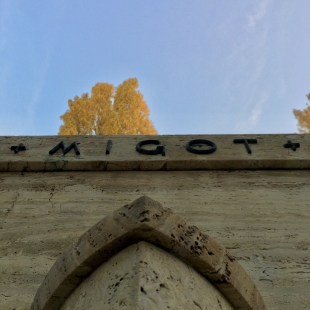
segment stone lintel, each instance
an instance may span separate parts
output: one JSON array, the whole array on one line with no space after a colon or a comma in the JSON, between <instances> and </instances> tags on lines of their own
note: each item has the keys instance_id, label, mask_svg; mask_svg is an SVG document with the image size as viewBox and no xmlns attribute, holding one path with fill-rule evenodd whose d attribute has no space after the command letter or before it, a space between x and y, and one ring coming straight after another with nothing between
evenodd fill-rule
<instances>
[{"instance_id":1,"label":"stone lintel","mask_svg":"<svg viewBox=\"0 0 310 310\"><path fill-rule=\"evenodd\" d=\"M206 135L146 136L140 135L110 136L34 136L0 137L0 172L11 172L66 171L110 171L159 170L218 170L241 169L310 169L310 135L304 134L281 134L277 135ZM158 140L165 150L165 154L149 155L136 152L136 146L139 142L150 139ZM212 141L216 146L216 150L208 154L198 154L190 152L186 149L187 142L198 139ZM211 146L198 144L191 147L199 150L208 150ZM247 139L251 141L256 139L257 143L249 143L247 147L242 143L233 143L240 140ZM11 148L23 144L25 149L17 153ZM61 146L55 153L51 152L62 140L67 150ZM147 150L154 150L158 146L149 144L141 147ZM288 141L300 145L294 149L289 147ZM106 152L109 139L113 142L109 152ZM247 148L251 149L250 154ZM68 148L71 144L72 148Z\"/></svg>"}]
</instances>

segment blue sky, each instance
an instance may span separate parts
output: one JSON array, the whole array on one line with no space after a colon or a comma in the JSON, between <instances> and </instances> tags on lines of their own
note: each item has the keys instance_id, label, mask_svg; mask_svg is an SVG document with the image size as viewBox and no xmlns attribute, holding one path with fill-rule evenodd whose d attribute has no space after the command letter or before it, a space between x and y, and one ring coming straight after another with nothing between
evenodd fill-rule
<instances>
[{"instance_id":1,"label":"blue sky","mask_svg":"<svg viewBox=\"0 0 310 310\"><path fill-rule=\"evenodd\" d=\"M293 108L302 109L306 107L307 100L305 95L310 92L310 0L187 0L136 0L72 1L0 0L0 135L56 135L61 124L59 116L67 110L67 100L89 91L96 82L109 82L117 86L129 77L138 77L140 89L151 111L151 119L160 134L215 134L288 133L297 132L297 123L292 112Z\"/></svg>"}]
</instances>

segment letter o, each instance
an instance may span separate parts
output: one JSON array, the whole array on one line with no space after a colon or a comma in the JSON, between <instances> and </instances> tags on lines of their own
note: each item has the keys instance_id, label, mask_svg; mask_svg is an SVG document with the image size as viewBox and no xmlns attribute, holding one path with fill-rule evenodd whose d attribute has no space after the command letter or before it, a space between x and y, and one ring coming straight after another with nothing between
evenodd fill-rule
<instances>
[{"instance_id":1,"label":"letter o","mask_svg":"<svg viewBox=\"0 0 310 310\"><path fill-rule=\"evenodd\" d=\"M203 139L197 139L189 141L186 145L186 150L189 152L197 154L208 154L212 153L216 151L217 147L215 143L211 141ZM211 146L211 148L206 150L198 150L193 148L192 146L196 144L204 144L210 146Z\"/></svg>"}]
</instances>

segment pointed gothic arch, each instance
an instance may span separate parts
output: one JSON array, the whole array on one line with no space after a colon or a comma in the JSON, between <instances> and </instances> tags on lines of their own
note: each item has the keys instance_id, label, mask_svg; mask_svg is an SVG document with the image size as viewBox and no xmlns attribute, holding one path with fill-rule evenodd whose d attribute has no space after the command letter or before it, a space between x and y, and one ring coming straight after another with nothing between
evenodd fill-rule
<instances>
[{"instance_id":1,"label":"pointed gothic arch","mask_svg":"<svg viewBox=\"0 0 310 310\"><path fill-rule=\"evenodd\" d=\"M266 307L260 293L256 287L253 281L244 269L238 262L227 250L208 235L200 231L197 227L188 225L185 220L170 209L162 207L160 203L144 196L117 210L101 220L81 236L76 244L69 247L57 260L50 270L37 292L30 310L59 310L70 294L91 274L101 265L122 250L139 241L145 241L168 252L186 262L213 284L222 293L235 309L250 310L264 310Z\"/></svg>"}]
</instances>

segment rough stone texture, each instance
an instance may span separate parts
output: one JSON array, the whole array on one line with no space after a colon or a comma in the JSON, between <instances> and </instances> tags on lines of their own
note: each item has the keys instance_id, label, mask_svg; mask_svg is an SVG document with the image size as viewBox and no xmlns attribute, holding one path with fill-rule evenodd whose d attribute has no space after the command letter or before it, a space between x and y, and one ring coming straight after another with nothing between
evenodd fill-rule
<instances>
[{"instance_id":1,"label":"rough stone texture","mask_svg":"<svg viewBox=\"0 0 310 310\"><path fill-rule=\"evenodd\" d=\"M109 213L143 195L147 195L169 207L186 219L188 223L198 227L228 249L238 260L254 281L262 295L268 310L297 309L309 309L310 273L310 218L309 214L310 202L310 184L309 171L265 171L206 171L168 172L164 171L152 172L66 172L44 173L0 173L0 309L29 309L37 289L52 266L61 253L82 234Z\"/></svg>"},{"instance_id":2,"label":"rough stone texture","mask_svg":"<svg viewBox=\"0 0 310 310\"><path fill-rule=\"evenodd\" d=\"M168 170L172 170L239 169L310 169L310 135L283 134L281 135L193 135L171 136L151 136L151 139L159 139L161 143L166 149L166 156L156 155L144 155L136 152L135 147L138 142L150 138L150 136L64 136L16 137L0 137L0 171L77 171L97 171ZM217 149L215 153L204 155L193 154L187 151L185 147L186 143L194 139L206 139L216 143ZM73 149L64 156L61 149L53 155L49 155L49 151L62 140L68 145L75 141L79 143L80 155L76 155ZM257 139L258 144L251 144L252 154L248 154L243 144L233 144L235 138ZM296 151L282 146L289 140L300 143L300 147ZM9 147L23 143L27 149L16 154ZM105 155L106 145L109 138L114 142L110 155ZM155 145L146 145L144 149L156 149ZM210 148L205 145L199 148Z\"/></svg>"},{"instance_id":3,"label":"rough stone texture","mask_svg":"<svg viewBox=\"0 0 310 310\"><path fill-rule=\"evenodd\" d=\"M31 310L58 310L70 295L94 270L121 250L138 241L147 241L166 250L186 262L217 286L223 294L236 310L261 310L266 309L260 294L253 281L232 255L219 244L209 236L203 233L195 226L187 225L185 219L174 213L171 209L163 208L161 204L145 196L143 196L133 202L115 211L100 221L81 236L76 244L72 244L57 260L42 283L35 296Z\"/></svg>"},{"instance_id":4,"label":"rough stone texture","mask_svg":"<svg viewBox=\"0 0 310 310\"><path fill-rule=\"evenodd\" d=\"M108 310L116 309L149 310L182 309L186 310L190 309L205 310L233 310L233 308L221 293L211 284L195 270L174 256L146 242L140 242L126 248L114 256L107 262L102 265L85 280L69 297L60 310L82 310L86 309L91 310L103 309Z\"/></svg>"}]
</instances>

